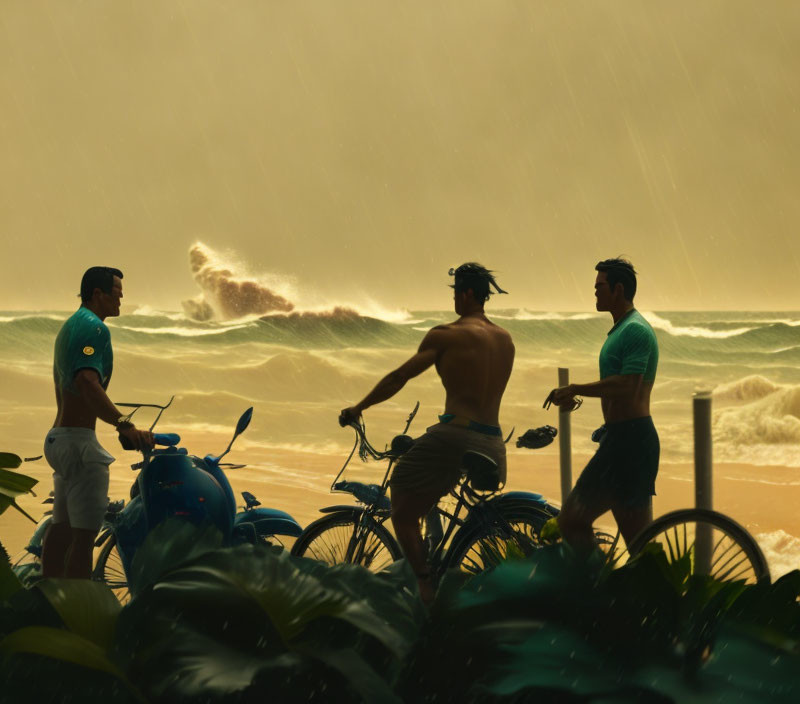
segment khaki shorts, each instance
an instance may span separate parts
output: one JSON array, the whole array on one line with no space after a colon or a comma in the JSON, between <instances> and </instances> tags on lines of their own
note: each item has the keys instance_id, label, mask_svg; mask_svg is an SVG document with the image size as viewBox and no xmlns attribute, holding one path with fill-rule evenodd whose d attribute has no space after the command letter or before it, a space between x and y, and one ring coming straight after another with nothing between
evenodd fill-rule
<instances>
[{"instance_id":1,"label":"khaki shorts","mask_svg":"<svg viewBox=\"0 0 800 704\"><path fill-rule=\"evenodd\" d=\"M477 451L491 458L497 463L500 479L503 484L506 479L506 452L503 437L487 435L464 427L440 423L428 428L426 433L415 440L413 447L398 461L390 480L390 485L393 490L407 491L413 493L441 496L446 494L454 488L463 474L462 461L465 451Z\"/></svg>"},{"instance_id":2,"label":"khaki shorts","mask_svg":"<svg viewBox=\"0 0 800 704\"><path fill-rule=\"evenodd\" d=\"M53 475L54 487L53 523L69 523L70 527L88 530L100 530L108 505L109 466L115 459L99 443L92 428L52 428L45 439L44 448L45 457L54 471Z\"/></svg>"}]
</instances>

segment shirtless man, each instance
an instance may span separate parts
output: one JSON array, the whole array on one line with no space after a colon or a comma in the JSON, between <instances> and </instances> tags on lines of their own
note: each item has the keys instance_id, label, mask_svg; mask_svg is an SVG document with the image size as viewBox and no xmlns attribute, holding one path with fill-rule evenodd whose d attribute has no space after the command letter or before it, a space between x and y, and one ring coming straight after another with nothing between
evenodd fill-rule
<instances>
[{"instance_id":1,"label":"shirtless man","mask_svg":"<svg viewBox=\"0 0 800 704\"><path fill-rule=\"evenodd\" d=\"M428 604L432 600L435 592L425 554L419 521L459 482L462 470L461 460L466 451L474 450L490 457L498 464L501 479L505 481L506 469L505 448L499 422L499 408L512 368L515 350L510 334L487 319L483 308L490 294L490 285L503 294L489 270L478 264L468 263L448 272L454 276L454 308L460 318L451 324L435 326L425 335L416 354L381 380L361 402L342 411L338 420L342 426L358 419L365 409L391 398L410 380L435 365L446 392L444 413L398 462L391 477L392 521L398 541L417 578L422 599Z\"/></svg>"},{"instance_id":2,"label":"shirtless man","mask_svg":"<svg viewBox=\"0 0 800 704\"><path fill-rule=\"evenodd\" d=\"M113 404L106 393L112 370L113 358L109 332L103 319L119 315L122 295L122 271L107 267L92 267L84 273L81 284L81 307L62 326L55 343L54 372L57 413L54 425L46 437L44 448L46 459L54 471L54 500L52 521L43 540L42 569L44 577L90 578L94 540L102 524L108 501L109 466L115 459L99 445L95 433L97 418L112 425L138 449L153 447L153 433L136 429Z\"/></svg>"},{"instance_id":3,"label":"shirtless man","mask_svg":"<svg viewBox=\"0 0 800 704\"><path fill-rule=\"evenodd\" d=\"M651 498L654 494L660 451L659 439L650 414L650 399L659 357L656 337L651 327L633 306L636 289L636 273L630 262L622 259L611 259L598 262L595 286L596 310L610 312L614 322L600 353L599 363L601 380L587 384L573 384L552 390L544 404L551 402L570 410L575 406L575 396L600 397L606 429L597 451L584 470L566 501L558 518L559 526L564 539L580 551L590 551L595 545L592 523L602 514L611 510L627 545L651 521Z\"/></svg>"}]
</instances>

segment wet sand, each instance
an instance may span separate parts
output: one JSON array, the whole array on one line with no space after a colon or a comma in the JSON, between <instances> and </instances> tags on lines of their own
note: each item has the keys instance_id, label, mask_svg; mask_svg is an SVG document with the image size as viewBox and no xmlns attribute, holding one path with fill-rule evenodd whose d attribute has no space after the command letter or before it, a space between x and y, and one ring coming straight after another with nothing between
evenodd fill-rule
<instances>
[{"instance_id":1,"label":"wet sand","mask_svg":"<svg viewBox=\"0 0 800 704\"><path fill-rule=\"evenodd\" d=\"M800 486L796 468L755 466L742 464L720 463L714 465L714 508L732 517L757 537L776 576L800 565L800 519L796 507L800 505ZM325 506L354 503L350 495L330 492L331 483L346 457L346 453L327 456L314 453L249 445L243 438L231 454L231 461L247 461L251 463L247 468L228 472L238 500L244 489L256 495L263 505L289 511L303 527L320 516L319 509ZM509 455L508 489L541 492L550 502L561 503L558 455L513 451ZM654 516L677 509L695 506L692 464L662 464L657 482L657 496L654 501ZM12 556L23 549L33 530L33 525L18 512L11 508L0 517L0 538ZM41 503L52 487L51 472L44 460L23 465L21 470L39 479L37 497L25 496L18 501L35 519L41 517L45 508ZM116 463L111 467L110 497L114 499L126 498L136 473L127 468L138 456L118 450ZM345 476L358 481L379 482L385 470L385 463L361 464L356 457ZM221 438L205 436L183 438L188 448L226 446ZM588 457L573 457L573 478L577 477ZM609 513L598 521L599 526L613 529L613 521ZM113 437L100 435L101 442L112 449Z\"/></svg>"}]
</instances>

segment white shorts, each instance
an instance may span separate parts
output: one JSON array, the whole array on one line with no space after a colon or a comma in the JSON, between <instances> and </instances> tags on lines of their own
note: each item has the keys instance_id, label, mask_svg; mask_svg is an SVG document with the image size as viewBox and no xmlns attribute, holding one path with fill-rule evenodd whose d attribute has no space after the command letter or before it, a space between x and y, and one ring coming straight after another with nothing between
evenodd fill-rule
<instances>
[{"instance_id":1,"label":"white shorts","mask_svg":"<svg viewBox=\"0 0 800 704\"><path fill-rule=\"evenodd\" d=\"M53 471L54 491L53 523L69 523L70 527L88 530L100 530L108 505L109 466L116 459L101 447L93 430L88 428L62 427L51 429L45 439L44 454Z\"/></svg>"}]
</instances>

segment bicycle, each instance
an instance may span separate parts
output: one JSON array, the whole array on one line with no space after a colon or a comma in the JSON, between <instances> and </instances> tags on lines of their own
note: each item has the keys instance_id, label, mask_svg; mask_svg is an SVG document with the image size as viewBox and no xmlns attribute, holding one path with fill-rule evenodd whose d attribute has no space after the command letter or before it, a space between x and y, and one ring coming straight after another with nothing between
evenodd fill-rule
<instances>
[{"instance_id":1,"label":"bicycle","mask_svg":"<svg viewBox=\"0 0 800 704\"><path fill-rule=\"evenodd\" d=\"M501 493L496 463L480 453L469 451L464 454L462 479L449 494L457 502L451 510L439 504L426 516L424 537L433 579L438 580L447 569L457 569L469 573L476 573L493 566L508 557L526 555L541 546L540 532L545 523L558 513L540 494L520 491ZM384 525L391 515L391 500L386 494L391 467L414 443L406 433L419 407L419 402L407 419L404 433L395 437L387 449L378 452L368 441L364 422L352 423L356 437L353 449L331 485L331 492L348 492L356 498L358 505L333 505L319 510L326 515L306 527L292 549L292 555L313 558L328 564L355 563L377 572L403 556L395 538ZM340 479L357 449L362 461L389 459L389 464L380 484L368 484Z\"/></svg>"}]
</instances>

